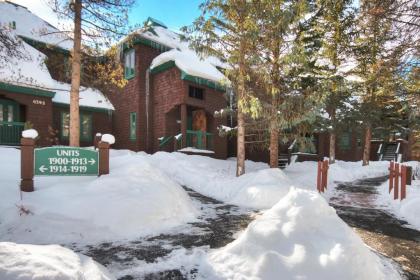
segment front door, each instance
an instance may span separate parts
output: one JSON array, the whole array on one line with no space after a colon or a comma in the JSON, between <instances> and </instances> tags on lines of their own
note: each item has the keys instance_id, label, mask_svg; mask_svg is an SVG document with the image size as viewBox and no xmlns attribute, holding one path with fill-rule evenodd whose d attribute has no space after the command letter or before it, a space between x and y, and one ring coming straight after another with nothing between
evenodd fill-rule
<instances>
[{"instance_id":1,"label":"front door","mask_svg":"<svg viewBox=\"0 0 420 280\"><path fill-rule=\"evenodd\" d=\"M19 104L13 100L0 99L0 144L7 145L18 145L20 140L20 135L23 129L23 123L19 123L20 119Z\"/></svg>"},{"instance_id":2,"label":"front door","mask_svg":"<svg viewBox=\"0 0 420 280\"><path fill-rule=\"evenodd\" d=\"M192 129L197 132L196 137L193 138L194 146L200 149L205 149L206 147L206 138L207 122L205 110L199 109L201 110L196 110L192 112Z\"/></svg>"}]
</instances>

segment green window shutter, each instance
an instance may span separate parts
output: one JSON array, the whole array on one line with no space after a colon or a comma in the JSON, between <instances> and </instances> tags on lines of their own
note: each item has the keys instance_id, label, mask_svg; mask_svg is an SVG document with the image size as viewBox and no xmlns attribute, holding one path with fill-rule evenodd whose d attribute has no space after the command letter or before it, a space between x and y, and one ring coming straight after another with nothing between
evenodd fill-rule
<instances>
[{"instance_id":1,"label":"green window shutter","mask_svg":"<svg viewBox=\"0 0 420 280\"><path fill-rule=\"evenodd\" d=\"M80 140L85 142L92 141L92 115L88 114L80 114ZM69 112L62 112L61 115L61 126L60 133L61 139L66 140L69 138L70 122L70 116Z\"/></svg>"},{"instance_id":2,"label":"green window shutter","mask_svg":"<svg viewBox=\"0 0 420 280\"><path fill-rule=\"evenodd\" d=\"M80 139L83 141L91 141L92 139L92 115L88 114L81 114L80 117Z\"/></svg>"},{"instance_id":3,"label":"green window shutter","mask_svg":"<svg viewBox=\"0 0 420 280\"><path fill-rule=\"evenodd\" d=\"M60 134L62 139L66 139L69 137L70 119L70 114L67 112L62 112L61 115L61 125Z\"/></svg>"},{"instance_id":4,"label":"green window shutter","mask_svg":"<svg viewBox=\"0 0 420 280\"><path fill-rule=\"evenodd\" d=\"M135 75L135 50L133 49L126 51L124 55L124 75L125 79L130 79L134 77Z\"/></svg>"},{"instance_id":5,"label":"green window shutter","mask_svg":"<svg viewBox=\"0 0 420 280\"><path fill-rule=\"evenodd\" d=\"M131 112L130 115L130 131L129 136L130 140L136 140L137 117L137 113L135 112Z\"/></svg>"}]
</instances>

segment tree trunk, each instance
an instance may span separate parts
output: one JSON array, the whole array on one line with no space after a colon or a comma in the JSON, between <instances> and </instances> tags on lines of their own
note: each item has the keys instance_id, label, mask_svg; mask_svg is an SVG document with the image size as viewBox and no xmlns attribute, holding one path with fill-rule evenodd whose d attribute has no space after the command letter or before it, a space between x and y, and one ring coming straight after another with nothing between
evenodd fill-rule
<instances>
[{"instance_id":1,"label":"tree trunk","mask_svg":"<svg viewBox=\"0 0 420 280\"><path fill-rule=\"evenodd\" d=\"M329 153L329 163L331 164L335 163L335 154L336 138L336 134L334 130L333 129L330 133Z\"/></svg>"},{"instance_id":2,"label":"tree trunk","mask_svg":"<svg viewBox=\"0 0 420 280\"><path fill-rule=\"evenodd\" d=\"M69 145L72 146L76 146L76 147L80 145L80 127L79 104L79 91L81 75L81 15L82 5L81 0L75 0L74 3L74 44L72 52L72 76L71 80L70 101L70 116Z\"/></svg>"},{"instance_id":3,"label":"tree trunk","mask_svg":"<svg viewBox=\"0 0 420 280\"><path fill-rule=\"evenodd\" d=\"M270 127L270 144L269 148L270 156L270 168L278 168L279 148L278 150L279 142L279 131L277 128L277 123L275 119L274 119L269 122L271 122Z\"/></svg>"},{"instance_id":4,"label":"tree trunk","mask_svg":"<svg viewBox=\"0 0 420 280\"><path fill-rule=\"evenodd\" d=\"M244 174L245 172L245 117L239 105L238 107L238 115L237 146L237 169L236 176L240 176Z\"/></svg>"},{"instance_id":5,"label":"tree trunk","mask_svg":"<svg viewBox=\"0 0 420 280\"><path fill-rule=\"evenodd\" d=\"M363 166L369 165L370 156L371 144L371 139L372 135L371 126L369 125L367 125L365 129L365 139L363 155Z\"/></svg>"}]
</instances>

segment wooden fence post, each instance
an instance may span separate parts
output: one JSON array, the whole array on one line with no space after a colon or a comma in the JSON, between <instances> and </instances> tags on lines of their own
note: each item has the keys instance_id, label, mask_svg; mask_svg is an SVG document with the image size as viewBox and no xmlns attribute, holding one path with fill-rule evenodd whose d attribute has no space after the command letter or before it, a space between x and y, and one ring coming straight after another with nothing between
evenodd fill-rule
<instances>
[{"instance_id":1,"label":"wooden fence post","mask_svg":"<svg viewBox=\"0 0 420 280\"><path fill-rule=\"evenodd\" d=\"M407 167L405 165L401 165L401 200L402 200L406 198L406 191L407 173Z\"/></svg>"},{"instance_id":2,"label":"wooden fence post","mask_svg":"<svg viewBox=\"0 0 420 280\"><path fill-rule=\"evenodd\" d=\"M412 183L412 178L413 174L412 170L413 170L411 166L406 166L407 173L406 178L406 185L411 185Z\"/></svg>"},{"instance_id":3,"label":"wooden fence post","mask_svg":"<svg viewBox=\"0 0 420 280\"><path fill-rule=\"evenodd\" d=\"M109 150L110 144L106 142L102 141L101 140L98 144L99 154L99 162L98 173L100 177L100 175L109 174Z\"/></svg>"},{"instance_id":4,"label":"wooden fence post","mask_svg":"<svg viewBox=\"0 0 420 280\"><path fill-rule=\"evenodd\" d=\"M322 162L320 161L318 161L317 176L317 188L318 192L321 192L321 178Z\"/></svg>"},{"instance_id":5,"label":"wooden fence post","mask_svg":"<svg viewBox=\"0 0 420 280\"><path fill-rule=\"evenodd\" d=\"M394 172L394 162L392 161L390 162L389 173L389 192L390 194L393 188Z\"/></svg>"},{"instance_id":6,"label":"wooden fence post","mask_svg":"<svg viewBox=\"0 0 420 280\"><path fill-rule=\"evenodd\" d=\"M394 200L398 199L399 195L399 178L400 174L399 165L398 163L395 163L394 168L395 166L394 179Z\"/></svg>"},{"instance_id":7,"label":"wooden fence post","mask_svg":"<svg viewBox=\"0 0 420 280\"><path fill-rule=\"evenodd\" d=\"M323 174L322 179L323 177L323 193L326 188L327 190L328 176L329 162L328 160L324 160Z\"/></svg>"},{"instance_id":8,"label":"wooden fence post","mask_svg":"<svg viewBox=\"0 0 420 280\"><path fill-rule=\"evenodd\" d=\"M34 184L33 180L34 174L34 153L35 139L27 138L21 138L21 180L20 187L21 191L28 192L34 192Z\"/></svg>"}]
</instances>

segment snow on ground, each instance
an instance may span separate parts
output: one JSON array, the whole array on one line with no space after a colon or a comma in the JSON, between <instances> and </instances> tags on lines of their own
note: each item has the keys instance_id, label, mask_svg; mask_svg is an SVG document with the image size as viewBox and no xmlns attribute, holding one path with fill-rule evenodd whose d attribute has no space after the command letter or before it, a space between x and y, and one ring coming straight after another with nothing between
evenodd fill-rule
<instances>
[{"instance_id":1,"label":"snow on ground","mask_svg":"<svg viewBox=\"0 0 420 280\"><path fill-rule=\"evenodd\" d=\"M204 270L206 275L213 274L220 279L279 279L279 276L286 279L400 279L397 273L382 264L378 257L365 246L360 238L337 216L334 209L317 193L296 188L292 188L277 204L250 224L240 237L223 248L215 250L209 254Z\"/></svg>"},{"instance_id":2,"label":"snow on ground","mask_svg":"<svg viewBox=\"0 0 420 280\"><path fill-rule=\"evenodd\" d=\"M222 201L240 206L265 210L236 240L224 247L213 250L203 247L187 249L181 247L153 263L138 262L134 270L148 270L152 271L183 267L199 268L198 275L205 279L277 279L279 274L295 279L301 278L322 279L328 278L353 279L388 279L399 279L392 268L383 265L379 258L370 251L357 236L336 214L324 198L316 192L316 162L295 163L284 170L270 169L266 164L246 161L246 175L235 177L236 163L234 159L218 160L202 156L160 152L150 155L143 152L136 153L125 150L111 150L111 174L99 177L35 177L36 192L24 194L20 202L18 189L20 160L18 149L0 148L0 169L7 176L2 176L0 187L0 240L22 243L43 244L59 243L64 245L75 242L77 246L110 240L125 242L150 234L156 236L161 233L170 232L172 228L195 220L200 211L180 185L184 185L200 193ZM367 167L362 167L360 162L350 163L337 161L329 170L329 192L334 186L334 181L348 181L360 178L379 176L387 173L387 163L373 162ZM30 213L19 216L19 209Z\"/></svg>"},{"instance_id":3,"label":"snow on ground","mask_svg":"<svg viewBox=\"0 0 420 280\"><path fill-rule=\"evenodd\" d=\"M111 153L111 174L99 177L35 177L35 192L29 193L22 193L24 200L20 201L18 188L19 182L19 169L20 165L19 150L8 148L0 148L1 159L0 164L2 175L0 186L0 235L3 240L25 243L35 243L39 244L54 243L67 244L73 242L84 243L88 242L95 243L104 240L111 240L133 238L143 235L167 230L175 226L194 220L197 212L189 197L183 189L155 167L128 152L116 153ZM19 208L29 213L20 216Z\"/></svg>"},{"instance_id":4,"label":"snow on ground","mask_svg":"<svg viewBox=\"0 0 420 280\"><path fill-rule=\"evenodd\" d=\"M105 268L90 258L81 254L77 254L70 250L61 246L55 245L37 245L19 244L7 242L0 242L0 279L13 279L26 280L37 279L50 280L48 279L73 280L85 279L94 280L111 280L115 278L109 274Z\"/></svg>"},{"instance_id":5,"label":"snow on ground","mask_svg":"<svg viewBox=\"0 0 420 280\"><path fill-rule=\"evenodd\" d=\"M237 178L235 175L237 162L233 159L229 160L218 160L200 156L190 156L180 153L171 153L159 152L150 156L152 162L162 170L171 178L180 184L185 185L205 195L230 203L241 206L262 209L270 208L286 195L291 186L312 190L316 190L316 181L317 163L311 161L291 164L285 170L275 169L269 169L267 164L258 162L246 161L246 174ZM335 181L350 181L367 177L383 176L387 173L387 162L373 162L368 166L363 167L361 162L351 162L337 161L329 168L329 187L326 196L333 190Z\"/></svg>"},{"instance_id":6,"label":"snow on ground","mask_svg":"<svg viewBox=\"0 0 420 280\"><path fill-rule=\"evenodd\" d=\"M400 218L406 221L413 227L418 230L420 230L420 177L416 180L412 180L412 185L407 185L406 190L406 199L401 201L400 199L396 200L393 199L393 191L389 194L389 179L379 187L380 193L377 199L378 204L386 208L399 218ZM418 169L420 169L420 163L416 161L412 161L404 163L404 165L408 165L412 167L414 173Z\"/></svg>"}]
</instances>

